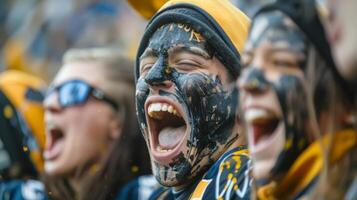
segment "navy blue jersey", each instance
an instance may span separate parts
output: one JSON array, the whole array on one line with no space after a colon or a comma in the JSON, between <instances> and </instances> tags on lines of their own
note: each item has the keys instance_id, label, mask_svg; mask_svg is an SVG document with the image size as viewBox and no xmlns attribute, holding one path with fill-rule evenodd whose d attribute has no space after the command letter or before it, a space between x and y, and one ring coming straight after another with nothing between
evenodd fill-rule
<instances>
[{"instance_id":1,"label":"navy blue jersey","mask_svg":"<svg viewBox=\"0 0 357 200\"><path fill-rule=\"evenodd\" d=\"M210 168L198 183L194 184L193 186L182 191L176 192L171 189L159 188L161 189L156 190L150 198L150 200L159 199L169 200L174 199L181 199L200 200L202 199L207 200L220 199L218 200L235 199L239 200L244 199L250 199L250 195L252 180L249 175L250 167L250 159L248 153L247 147L241 146L227 152L213 165Z\"/></svg>"},{"instance_id":2,"label":"navy blue jersey","mask_svg":"<svg viewBox=\"0 0 357 200\"><path fill-rule=\"evenodd\" d=\"M145 175L147 176L141 176L125 185L121 190L115 199L116 200L145 200L149 198L153 191L159 187L159 185L154 176L150 175Z\"/></svg>"},{"instance_id":3,"label":"navy blue jersey","mask_svg":"<svg viewBox=\"0 0 357 200\"><path fill-rule=\"evenodd\" d=\"M46 200L48 199L45 192L44 187L44 186L41 182L34 180L26 180L28 181L20 180L10 180L12 181L8 181L0 182L0 199L3 200Z\"/></svg>"}]
</instances>

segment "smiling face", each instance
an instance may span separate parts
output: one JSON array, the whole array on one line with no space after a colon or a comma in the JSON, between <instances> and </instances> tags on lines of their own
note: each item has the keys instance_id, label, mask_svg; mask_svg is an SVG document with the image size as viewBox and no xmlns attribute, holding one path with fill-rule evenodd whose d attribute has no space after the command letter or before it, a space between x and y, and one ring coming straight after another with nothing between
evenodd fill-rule
<instances>
[{"instance_id":1,"label":"smiling face","mask_svg":"<svg viewBox=\"0 0 357 200\"><path fill-rule=\"evenodd\" d=\"M214 56L212 51L203 37L189 26L180 24L168 24L158 29L152 37L146 49L140 58L140 74L136 88L136 99L137 113L142 132L148 144L154 174L161 184L168 186L183 186L204 173L210 165L222 155L238 137L238 133L232 133L235 121L236 99L237 95L227 71L220 61Z\"/></svg>"},{"instance_id":2,"label":"smiling face","mask_svg":"<svg viewBox=\"0 0 357 200\"><path fill-rule=\"evenodd\" d=\"M74 176L76 173L85 171L99 162L106 154L112 141L110 134L113 130L112 124L117 121L117 118L114 109L108 104L102 101L98 101L91 96L85 104L63 108L59 105L58 98L58 93L55 92L46 97L44 105L45 109L46 139L46 145L44 154L45 162L45 170L47 174L54 176ZM88 63L84 62L74 62L64 65L56 76L52 84L54 86L60 85L68 80L79 79L85 81L95 87L101 85L105 81L103 76L97 76L102 73L95 62Z\"/></svg>"},{"instance_id":3,"label":"smiling face","mask_svg":"<svg viewBox=\"0 0 357 200\"><path fill-rule=\"evenodd\" d=\"M240 103L247 129L249 147L253 162L253 172L254 176L258 181L275 178L286 171L301 152L307 145L309 140L308 122L304 71L306 67L307 47L307 41L304 35L289 18L280 12L276 11L259 14L254 20L248 41L242 58L245 68L238 82L241 92Z\"/></svg>"}]
</instances>

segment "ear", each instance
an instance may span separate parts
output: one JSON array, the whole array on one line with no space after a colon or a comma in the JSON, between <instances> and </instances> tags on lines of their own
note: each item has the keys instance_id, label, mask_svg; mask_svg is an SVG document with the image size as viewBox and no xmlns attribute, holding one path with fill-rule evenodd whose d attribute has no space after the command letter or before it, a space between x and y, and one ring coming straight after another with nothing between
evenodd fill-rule
<instances>
[{"instance_id":1,"label":"ear","mask_svg":"<svg viewBox=\"0 0 357 200\"><path fill-rule=\"evenodd\" d=\"M109 139L112 140L117 140L121 135L122 129L122 125L118 118L118 116L114 114L111 118L109 125Z\"/></svg>"}]
</instances>

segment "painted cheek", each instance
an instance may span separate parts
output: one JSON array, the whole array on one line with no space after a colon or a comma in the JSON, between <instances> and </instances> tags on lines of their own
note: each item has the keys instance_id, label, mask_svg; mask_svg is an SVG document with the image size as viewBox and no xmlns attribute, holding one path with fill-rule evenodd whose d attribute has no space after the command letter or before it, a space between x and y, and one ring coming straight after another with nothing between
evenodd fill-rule
<instances>
[{"instance_id":1,"label":"painted cheek","mask_svg":"<svg viewBox=\"0 0 357 200\"><path fill-rule=\"evenodd\" d=\"M223 88L220 80L216 77L206 75L206 74L193 73L180 76L178 82L178 86L183 95L186 99L187 105L191 111L193 124L196 134L191 135L190 139L194 141L196 139L203 142L209 140L211 135L212 138L216 131L222 124L222 123L228 119L234 118L237 100L236 99L238 94L232 95ZM208 143L205 143L198 146L199 149L207 147Z\"/></svg>"},{"instance_id":2,"label":"painted cheek","mask_svg":"<svg viewBox=\"0 0 357 200\"><path fill-rule=\"evenodd\" d=\"M145 114L145 102L149 94L149 87L142 78L139 78L136 87L136 96L135 94L136 102L136 112L141 130L144 135L145 138L146 136L144 133L146 132L147 124Z\"/></svg>"},{"instance_id":3,"label":"painted cheek","mask_svg":"<svg viewBox=\"0 0 357 200\"><path fill-rule=\"evenodd\" d=\"M306 106L307 102L306 97L307 99L306 94L307 94L303 83L302 82L298 77L289 75L284 75L280 77L278 81L273 83L275 89L277 93L280 105L284 114L285 119L286 118L291 115L295 117L293 118L300 117L301 119L303 113L307 114ZM293 123L293 121L298 119L287 119L289 123ZM298 107L295 106L298 105L302 105Z\"/></svg>"},{"instance_id":4,"label":"painted cheek","mask_svg":"<svg viewBox=\"0 0 357 200\"><path fill-rule=\"evenodd\" d=\"M278 97L283 113L285 128L285 134L286 138L283 151L281 152L275 165L272 170L272 174L282 173L289 169L292 164L304 149L307 147L308 143L307 139L309 134L307 127L309 119L307 105L307 94L304 88L305 88L301 80L294 76L285 75L281 77L277 83L273 83L278 96Z\"/></svg>"}]
</instances>

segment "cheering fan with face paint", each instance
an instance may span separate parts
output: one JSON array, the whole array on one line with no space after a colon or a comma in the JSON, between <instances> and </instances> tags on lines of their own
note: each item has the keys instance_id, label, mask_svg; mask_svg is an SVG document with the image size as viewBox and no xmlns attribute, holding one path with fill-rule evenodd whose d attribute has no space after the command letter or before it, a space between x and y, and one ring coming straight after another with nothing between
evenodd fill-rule
<instances>
[{"instance_id":1,"label":"cheering fan with face paint","mask_svg":"<svg viewBox=\"0 0 357 200\"><path fill-rule=\"evenodd\" d=\"M149 22L138 51L136 69L136 99L137 113L141 129L148 146L151 157L153 172L159 182L164 186L171 187L168 191L159 191L151 198L164 197L169 198L169 193L176 199L200 198L204 199L235 198L247 198L249 191L248 167L249 159L247 152L245 138L238 130L235 115L237 104L237 91L233 84L240 72L239 53L245 39L249 19L226 0L214 1L186 0L188 1L169 1Z\"/></svg>"},{"instance_id":2,"label":"cheering fan with face paint","mask_svg":"<svg viewBox=\"0 0 357 200\"><path fill-rule=\"evenodd\" d=\"M334 65L324 33L316 12L314 2L310 0L303 1L281 1L263 8L254 17L249 37L242 60L246 68L239 79L238 84L241 90L241 106L246 124L250 151L253 162L253 175L256 180L256 187L255 196L259 199L290 199L299 198L309 193L312 189L322 169L324 154L320 146L326 143L326 139L315 141L318 135L318 128L323 133L329 130L326 123L330 117L329 112L330 89L337 84L329 65ZM353 140L349 132L337 135L335 139L340 140L349 138ZM318 73L313 77L309 77L307 72L311 65ZM307 90L314 80L316 87L314 92ZM342 148L340 152L345 152L354 145L348 144ZM316 119L311 112L311 107L315 107ZM329 162L338 160L340 155L334 156Z\"/></svg>"}]
</instances>

